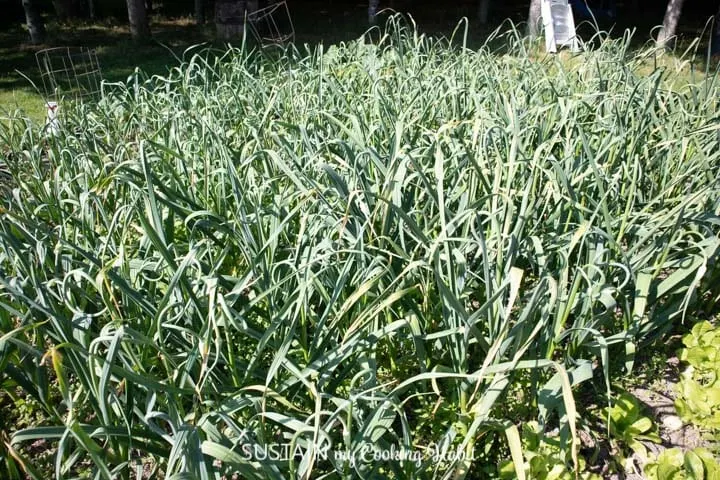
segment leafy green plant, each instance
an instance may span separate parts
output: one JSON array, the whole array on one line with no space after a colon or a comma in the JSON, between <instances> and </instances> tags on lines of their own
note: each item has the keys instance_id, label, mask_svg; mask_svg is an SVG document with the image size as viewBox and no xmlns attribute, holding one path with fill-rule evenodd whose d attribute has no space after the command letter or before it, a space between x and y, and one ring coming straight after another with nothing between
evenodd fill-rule
<instances>
[{"instance_id":1,"label":"leafy green plant","mask_svg":"<svg viewBox=\"0 0 720 480\"><path fill-rule=\"evenodd\" d=\"M683 337L684 348L679 352L679 357L687 366L681 374L679 382L677 386L678 396L675 402L676 409L683 421L714 431L720 431L720 328L714 327L710 322L704 321L694 325L690 333Z\"/></svg>"},{"instance_id":2,"label":"leafy green plant","mask_svg":"<svg viewBox=\"0 0 720 480\"><path fill-rule=\"evenodd\" d=\"M641 441L648 441L656 443L661 442L656 426L650 417L643 415L641 407L637 399L632 395L626 392L623 392L613 400L613 406L606 411L609 421L609 431L610 437L639 455L643 458L647 458L647 450Z\"/></svg>"},{"instance_id":3,"label":"leafy green plant","mask_svg":"<svg viewBox=\"0 0 720 480\"><path fill-rule=\"evenodd\" d=\"M677 448L664 450L655 458L644 467L643 471L648 480L716 480L720 479L720 466L709 450L702 448L698 448L684 452Z\"/></svg>"},{"instance_id":4,"label":"leafy green plant","mask_svg":"<svg viewBox=\"0 0 720 480\"><path fill-rule=\"evenodd\" d=\"M561 447L560 438L549 438L544 435L537 422L531 421L523 424L521 434L523 459L522 474L517 473L518 465L511 460L505 460L499 466L500 479L507 479L525 478L529 480L571 480L577 478L584 480L600 480L601 476L586 471L586 461L581 458L578 464L579 477L575 476L575 469L567 449Z\"/></svg>"}]
</instances>

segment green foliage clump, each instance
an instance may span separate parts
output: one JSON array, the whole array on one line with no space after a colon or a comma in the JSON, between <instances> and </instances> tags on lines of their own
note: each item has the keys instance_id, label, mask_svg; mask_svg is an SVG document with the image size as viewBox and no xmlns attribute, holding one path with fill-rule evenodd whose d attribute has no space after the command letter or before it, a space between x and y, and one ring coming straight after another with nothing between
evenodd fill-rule
<instances>
[{"instance_id":1,"label":"green foliage clump","mask_svg":"<svg viewBox=\"0 0 720 480\"><path fill-rule=\"evenodd\" d=\"M544 435L537 422L530 421L522 425L522 448L524 462L522 466L526 480L572 480L576 478L575 471L568 449L562 448L559 438L550 438ZM512 460L505 460L499 465L500 478L508 480L518 478L517 467ZM586 480L600 480L601 476L586 471L586 463L583 458L579 458L578 465L579 479Z\"/></svg>"},{"instance_id":2,"label":"green foliage clump","mask_svg":"<svg viewBox=\"0 0 720 480\"><path fill-rule=\"evenodd\" d=\"M97 103L63 103L58 135L48 136L28 118L9 114L0 119L0 139L12 186L0 198L0 389L21 389L40 404L48 424L12 426L6 443L15 450L45 439L55 450L54 471L41 477L65 478L89 467L92 478L130 477L139 462L147 462L153 478L318 478L322 477L449 478L487 472L472 461L495 446L497 427L532 420L557 428L568 441L529 460L538 475L567 475L567 459L579 465L577 387L599 377L608 388L617 374L608 359L618 357L630 372L638 349L673 328L673 324L718 296L720 246L718 80L678 91L664 70L638 74L649 53L632 54L626 40L602 42L566 64L561 57L533 58L516 30L505 33L502 56L487 46L473 51L460 41L428 37L392 18L382 35L326 47L252 51L233 47L219 55L195 51L164 76L132 75L125 83L105 84ZM647 431L632 415L618 431ZM510 455L517 460L519 440L513 436ZM24 462L10 459L13 478ZM292 457L277 450L293 446Z\"/></svg>"},{"instance_id":3,"label":"green foliage clump","mask_svg":"<svg viewBox=\"0 0 720 480\"><path fill-rule=\"evenodd\" d=\"M645 465L643 472L648 480L720 480L720 466L709 450L702 448L698 448L684 452L677 448L673 448L662 451L652 461Z\"/></svg>"},{"instance_id":4,"label":"green foliage clump","mask_svg":"<svg viewBox=\"0 0 720 480\"><path fill-rule=\"evenodd\" d=\"M690 332L682 338L685 346L680 352L679 359L687 364L687 368L682 372L678 386L678 397L675 402L676 409L683 421L714 431L720 431L720 328L714 327L708 320L695 324Z\"/></svg>"},{"instance_id":5,"label":"green foliage clump","mask_svg":"<svg viewBox=\"0 0 720 480\"><path fill-rule=\"evenodd\" d=\"M610 437L638 454L643 458L647 458L647 450L641 441L648 441L656 443L660 443L660 438L656 426L650 417L644 416L638 400L633 396L627 392L623 392L614 400L614 404L609 410L609 429Z\"/></svg>"}]
</instances>

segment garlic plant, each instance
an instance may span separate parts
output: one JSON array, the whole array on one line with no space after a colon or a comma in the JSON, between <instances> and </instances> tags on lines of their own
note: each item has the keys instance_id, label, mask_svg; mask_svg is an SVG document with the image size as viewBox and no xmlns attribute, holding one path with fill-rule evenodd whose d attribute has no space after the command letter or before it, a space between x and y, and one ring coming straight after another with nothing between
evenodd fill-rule
<instances>
[{"instance_id":1,"label":"garlic plant","mask_svg":"<svg viewBox=\"0 0 720 480\"><path fill-rule=\"evenodd\" d=\"M593 379L610 388L612 354L631 370L635 352L687 316L718 301L719 181L718 76L676 89L667 71L638 74L649 52L631 53L625 40L608 41L568 62L559 57L534 59L513 30L492 40L504 44L504 53L464 48L462 41L428 38L392 17L382 38L276 52L249 52L245 47L190 54L164 77L135 74L124 83L106 84L97 104L66 105L59 135L48 137L20 114L5 114L0 131L11 184L0 200L0 388L36 397L48 414L49 424L15 431L7 443L6 468L38 475L20 448L40 438L56 442L55 477L71 478L89 464L94 478L134 478L146 462L155 477L209 479L236 472L244 478L319 478L323 477L456 478L477 475L479 445L493 435L504 435L514 459L523 462L514 410L521 401L542 428L559 426L569 457L578 465L575 385ZM296 455L262 455L278 445L288 445ZM423 452L375 460L373 452ZM525 400L507 395L519 387Z\"/></svg>"}]
</instances>

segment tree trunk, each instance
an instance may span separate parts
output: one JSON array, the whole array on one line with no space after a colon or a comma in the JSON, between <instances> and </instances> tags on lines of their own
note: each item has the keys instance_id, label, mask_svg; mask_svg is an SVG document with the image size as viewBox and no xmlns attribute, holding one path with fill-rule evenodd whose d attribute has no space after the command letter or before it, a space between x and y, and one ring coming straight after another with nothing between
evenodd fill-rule
<instances>
[{"instance_id":1,"label":"tree trunk","mask_svg":"<svg viewBox=\"0 0 720 480\"><path fill-rule=\"evenodd\" d=\"M87 3L88 8L88 12L90 19L95 19L96 15L95 10L95 0L88 0L88 5Z\"/></svg>"},{"instance_id":2,"label":"tree trunk","mask_svg":"<svg viewBox=\"0 0 720 480\"><path fill-rule=\"evenodd\" d=\"M714 20L714 24L713 35L711 42L711 55L720 55L720 8L719 8Z\"/></svg>"},{"instance_id":3,"label":"tree trunk","mask_svg":"<svg viewBox=\"0 0 720 480\"><path fill-rule=\"evenodd\" d=\"M488 21L489 9L490 4L490 0L480 0L478 8L478 20L481 25L486 25Z\"/></svg>"},{"instance_id":4,"label":"tree trunk","mask_svg":"<svg viewBox=\"0 0 720 480\"><path fill-rule=\"evenodd\" d=\"M146 9L144 0L127 0L128 15L130 24L131 33L134 40L142 40L148 38L150 35L150 31Z\"/></svg>"},{"instance_id":5,"label":"tree trunk","mask_svg":"<svg viewBox=\"0 0 720 480\"><path fill-rule=\"evenodd\" d=\"M216 33L219 38L225 40L241 36L243 34L245 18L246 0L215 0L215 15Z\"/></svg>"},{"instance_id":6,"label":"tree trunk","mask_svg":"<svg viewBox=\"0 0 720 480\"><path fill-rule=\"evenodd\" d=\"M25 12L26 22L30 35L32 44L39 44L43 42L45 37L46 31L42 18L39 14L32 0L22 0L23 7Z\"/></svg>"},{"instance_id":7,"label":"tree trunk","mask_svg":"<svg viewBox=\"0 0 720 480\"><path fill-rule=\"evenodd\" d=\"M379 0L369 0L368 7L368 20L369 24L374 25L377 23L377 15L379 7Z\"/></svg>"},{"instance_id":8,"label":"tree trunk","mask_svg":"<svg viewBox=\"0 0 720 480\"><path fill-rule=\"evenodd\" d=\"M668 47L675 38L684 0L669 0L666 11L662 27L659 33L657 43L661 47Z\"/></svg>"},{"instance_id":9,"label":"tree trunk","mask_svg":"<svg viewBox=\"0 0 720 480\"><path fill-rule=\"evenodd\" d=\"M201 25L205 23L205 9L204 0L194 0L194 12L195 20L196 24Z\"/></svg>"},{"instance_id":10,"label":"tree trunk","mask_svg":"<svg viewBox=\"0 0 720 480\"><path fill-rule=\"evenodd\" d=\"M540 31L541 7L541 0L531 0L528 16L528 35L533 39L539 35Z\"/></svg>"},{"instance_id":11,"label":"tree trunk","mask_svg":"<svg viewBox=\"0 0 720 480\"><path fill-rule=\"evenodd\" d=\"M72 0L53 0L52 3L54 7L56 14L60 20L66 20L74 16L74 8Z\"/></svg>"}]
</instances>

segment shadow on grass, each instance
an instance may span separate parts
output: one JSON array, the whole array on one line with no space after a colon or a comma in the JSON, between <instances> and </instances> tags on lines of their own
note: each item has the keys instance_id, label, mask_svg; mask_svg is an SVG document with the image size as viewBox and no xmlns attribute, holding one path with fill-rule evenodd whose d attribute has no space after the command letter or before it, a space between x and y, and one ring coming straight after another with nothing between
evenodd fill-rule
<instances>
[{"instance_id":1,"label":"shadow on grass","mask_svg":"<svg viewBox=\"0 0 720 480\"><path fill-rule=\"evenodd\" d=\"M28 43L27 34L20 26L0 31L0 109L20 108L29 113L43 110L42 92L34 89L31 82L42 90L40 74L35 57L36 51L55 46L81 46L95 49L104 79L111 82L124 81L138 68L148 75L163 75L176 65L186 49L194 45L205 44L213 45L213 24L198 26L189 17L169 18L154 15L152 19L153 39L143 45L132 41L126 21L111 18L95 22L76 21L65 23L51 22L47 23L48 39L46 44L36 46ZM330 44L357 38L368 29L365 6L358 4L334 5L319 1L292 12L297 32L296 43L314 45L320 43ZM410 13L422 33L450 36L463 16L471 19L466 40L468 47L475 49L484 44L490 31L496 26L481 28L474 19L475 11L474 3L460 1L454 9L421 8L408 0L395 0L396 10ZM493 16L497 22L504 17L516 23L520 32L524 32L523 22L527 7L520 8L512 2L500 3L494 7ZM644 47L649 40L650 25L641 24L633 38L633 47ZM579 32L582 38L593 37L595 27L587 22L579 22ZM609 29L616 37L630 24L625 18L626 24L621 25L599 24L600 29ZM699 56L691 63L700 73L705 69L702 43L698 48ZM690 38L701 33L694 26L683 38ZM502 45L488 45L498 55L504 54ZM688 42L683 39L678 48L679 52ZM463 37L462 26L457 33Z\"/></svg>"},{"instance_id":2,"label":"shadow on grass","mask_svg":"<svg viewBox=\"0 0 720 480\"><path fill-rule=\"evenodd\" d=\"M138 44L132 40L127 26L111 20L101 23L82 23L48 24L49 37L45 45L31 45L22 41L26 34L19 28L4 32L0 36L0 89L27 88L29 83L18 71L34 81L41 79L35 57L36 51L55 46L82 46L95 49L102 69L104 78L111 81L123 80L138 67L152 74L164 73L174 62L173 54L181 56L184 49L192 45L212 40L211 32L208 27L194 25L189 19L158 19L153 20L153 39L145 44Z\"/></svg>"},{"instance_id":3,"label":"shadow on grass","mask_svg":"<svg viewBox=\"0 0 720 480\"><path fill-rule=\"evenodd\" d=\"M0 110L21 109L36 119L40 119L44 114L42 83L35 55L39 50L59 46L81 46L95 49L102 72L103 79L113 82L126 80L134 71L136 67L150 75L163 74L178 63L176 57L181 58L185 50L190 46L212 41L212 30L210 26L197 26L188 18L170 19L157 17L152 22L153 38L144 44L133 42L128 26L113 19L93 23L78 21L67 23L57 23L51 22L47 24L48 35L46 43L34 46L28 42L26 31L19 27L11 28L0 32Z\"/></svg>"}]
</instances>

